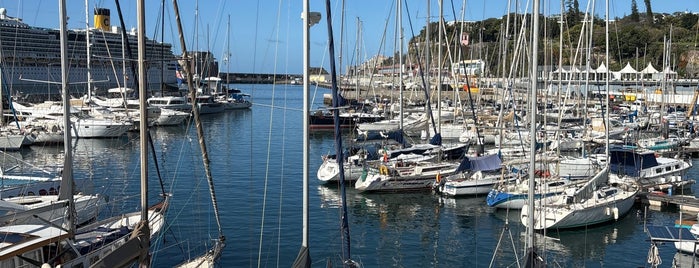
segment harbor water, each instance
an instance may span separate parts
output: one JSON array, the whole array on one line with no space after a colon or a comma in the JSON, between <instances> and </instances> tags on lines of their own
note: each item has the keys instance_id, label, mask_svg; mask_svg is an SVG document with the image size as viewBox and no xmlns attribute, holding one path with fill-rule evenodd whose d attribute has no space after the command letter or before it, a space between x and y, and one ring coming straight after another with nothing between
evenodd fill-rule
<instances>
[{"instance_id":1,"label":"harbor water","mask_svg":"<svg viewBox=\"0 0 699 268\"><path fill-rule=\"evenodd\" d=\"M230 111L202 117L226 246L220 261L221 267L290 267L300 249L302 238L302 119L302 87L297 85L232 85L252 95L253 107L249 110ZM368 267L518 267L516 260L524 255L525 230L519 220L519 211L496 210L486 206L484 196L464 198L444 198L429 192L402 194L363 194L348 186L347 197L352 259ZM170 267L204 252L218 234L194 125L190 124L174 127L159 127L150 129L155 151L149 163L149 200L155 204L163 190L173 196L166 217L167 226L153 247L153 267ZM630 213L615 223L570 231L551 231L535 236L540 253L552 267L649 267L647 256L651 245L643 225L672 225L680 215L678 211L648 210L638 203ZM110 205L102 211L103 218L116 213L135 211L139 203L139 146L137 133L130 133L125 138L101 140L85 139L73 140L75 178L92 180L95 191L109 196ZM310 138L310 227L309 244L313 267L341 267L340 192L337 184L320 184L315 175L324 154L334 153L333 132L312 132ZM35 172L40 169L58 172L63 162L63 146L33 146L22 151L4 154L3 168L8 172ZM677 253L671 243L658 247L664 267L669 267ZM313 108L321 107L324 88L315 92ZM686 176L694 180L699 174L696 161ZM692 257L684 257L684 261L692 263Z\"/></svg>"}]
</instances>

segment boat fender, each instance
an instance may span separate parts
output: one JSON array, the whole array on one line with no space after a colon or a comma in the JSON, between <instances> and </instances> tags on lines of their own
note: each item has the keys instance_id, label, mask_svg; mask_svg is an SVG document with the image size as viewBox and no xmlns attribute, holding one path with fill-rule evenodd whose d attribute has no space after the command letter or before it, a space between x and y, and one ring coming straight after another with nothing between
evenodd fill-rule
<instances>
[{"instance_id":1,"label":"boat fender","mask_svg":"<svg viewBox=\"0 0 699 268\"><path fill-rule=\"evenodd\" d=\"M437 184L440 184L441 182L441 175L442 174L438 173L436 175L435 181L436 179Z\"/></svg>"},{"instance_id":2,"label":"boat fender","mask_svg":"<svg viewBox=\"0 0 699 268\"><path fill-rule=\"evenodd\" d=\"M619 211L617 207L615 207L611 210L613 211L614 219L614 220L618 220L619 218Z\"/></svg>"},{"instance_id":3,"label":"boat fender","mask_svg":"<svg viewBox=\"0 0 699 268\"><path fill-rule=\"evenodd\" d=\"M379 168L379 171L381 175L388 175L388 169L385 165L381 165Z\"/></svg>"},{"instance_id":4,"label":"boat fender","mask_svg":"<svg viewBox=\"0 0 699 268\"><path fill-rule=\"evenodd\" d=\"M610 208L608 207L605 208L605 213L607 216L611 215L610 210Z\"/></svg>"}]
</instances>

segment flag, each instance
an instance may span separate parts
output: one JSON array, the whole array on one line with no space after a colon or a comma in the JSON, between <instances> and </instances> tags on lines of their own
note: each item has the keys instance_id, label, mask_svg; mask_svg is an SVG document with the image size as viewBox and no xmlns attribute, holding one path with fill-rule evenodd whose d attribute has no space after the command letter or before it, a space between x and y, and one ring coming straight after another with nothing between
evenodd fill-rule
<instances>
[{"instance_id":1,"label":"flag","mask_svg":"<svg viewBox=\"0 0 699 268\"><path fill-rule=\"evenodd\" d=\"M176 68L176 73L177 83L179 87L183 82L184 79L181 70L179 69L179 65L177 65Z\"/></svg>"}]
</instances>

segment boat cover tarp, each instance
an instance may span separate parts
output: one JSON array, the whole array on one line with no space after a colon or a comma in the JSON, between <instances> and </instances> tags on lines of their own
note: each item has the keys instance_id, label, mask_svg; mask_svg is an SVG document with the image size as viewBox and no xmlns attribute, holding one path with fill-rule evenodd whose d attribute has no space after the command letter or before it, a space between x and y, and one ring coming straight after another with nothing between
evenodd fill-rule
<instances>
[{"instance_id":1,"label":"boat cover tarp","mask_svg":"<svg viewBox=\"0 0 699 268\"><path fill-rule=\"evenodd\" d=\"M394 140L400 144L404 147L408 147L409 145L403 137L403 133L400 129L396 131L387 132L379 131L370 131L362 132L355 140L355 142L362 142L376 140L378 141L383 140L390 139Z\"/></svg>"},{"instance_id":2,"label":"boat cover tarp","mask_svg":"<svg viewBox=\"0 0 699 268\"><path fill-rule=\"evenodd\" d=\"M640 176L640 172L642 169L646 169L654 167L658 165L658 163L653 152L649 151L638 151L633 149L621 147L610 147L610 158L609 162L610 166L610 171L618 174L622 174L634 177Z\"/></svg>"},{"instance_id":3,"label":"boat cover tarp","mask_svg":"<svg viewBox=\"0 0 699 268\"><path fill-rule=\"evenodd\" d=\"M647 233L652 241L667 242L673 242L683 240L696 240L688 228L681 228L666 226L647 226Z\"/></svg>"},{"instance_id":4,"label":"boat cover tarp","mask_svg":"<svg viewBox=\"0 0 699 268\"><path fill-rule=\"evenodd\" d=\"M500 158L497 154L488 155L479 157L466 157L461 163L455 172L461 172L470 170L475 171L485 171L496 170L500 168L502 163Z\"/></svg>"}]
</instances>

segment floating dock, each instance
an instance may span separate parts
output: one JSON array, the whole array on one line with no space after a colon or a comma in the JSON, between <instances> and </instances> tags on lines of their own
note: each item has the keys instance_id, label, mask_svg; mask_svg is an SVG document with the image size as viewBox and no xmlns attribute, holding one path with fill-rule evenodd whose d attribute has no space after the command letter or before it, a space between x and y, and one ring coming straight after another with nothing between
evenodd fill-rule
<instances>
[{"instance_id":1,"label":"floating dock","mask_svg":"<svg viewBox=\"0 0 699 268\"><path fill-rule=\"evenodd\" d=\"M668 194L657 192L651 192L646 195L647 201L651 208L661 209L662 208L676 208L684 212L693 213L699 213L699 198L692 195L676 195Z\"/></svg>"}]
</instances>

